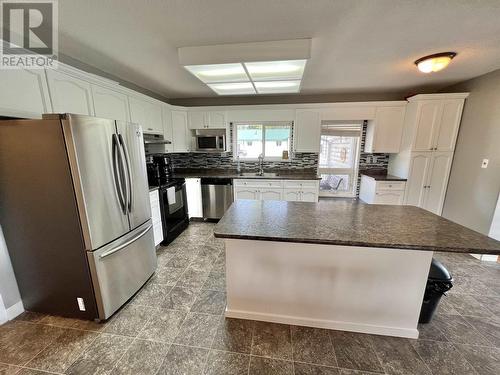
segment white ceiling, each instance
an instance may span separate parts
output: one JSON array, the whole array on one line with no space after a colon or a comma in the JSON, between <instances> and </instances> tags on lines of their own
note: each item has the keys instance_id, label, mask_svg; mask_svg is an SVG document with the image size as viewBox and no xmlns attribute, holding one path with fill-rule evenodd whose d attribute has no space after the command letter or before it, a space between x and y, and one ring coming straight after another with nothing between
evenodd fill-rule
<instances>
[{"instance_id":1,"label":"white ceiling","mask_svg":"<svg viewBox=\"0 0 500 375\"><path fill-rule=\"evenodd\" d=\"M459 82L500 68L500 0L417 0L197 0L61 0L59 4L59 50L64 54L168 98L207 97L216 95L209 88L178 64L177 47L303 38L312 38L311 56L304 74L301 94L331 94L388 92L406 94ZM430 75L420 74L412 63L420 56L443 51L456 51L458 55L446 70Z\"/></svg>"}]
</instances>

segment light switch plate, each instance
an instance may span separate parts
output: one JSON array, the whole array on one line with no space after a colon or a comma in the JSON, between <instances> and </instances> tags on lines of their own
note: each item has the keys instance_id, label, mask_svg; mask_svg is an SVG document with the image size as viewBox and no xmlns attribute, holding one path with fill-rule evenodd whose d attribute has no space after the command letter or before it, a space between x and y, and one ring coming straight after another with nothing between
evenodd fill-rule
<instances>
[{"instance_id":1,"label":"light switch plate","mask_svg":"<svg viewBox=\"0 0 500 375\"><path fill-rule=\"evenodd\" d=\"M481 166L482 169L483 167L483 169L488 167L489 159L483 159Z\"/></svg>"}]
</instances>

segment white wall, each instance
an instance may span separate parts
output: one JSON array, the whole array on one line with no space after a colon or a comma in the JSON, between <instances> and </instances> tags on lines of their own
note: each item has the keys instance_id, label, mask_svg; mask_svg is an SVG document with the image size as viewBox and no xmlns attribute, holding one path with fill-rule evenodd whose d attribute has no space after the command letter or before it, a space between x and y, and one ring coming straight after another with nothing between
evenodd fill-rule
<instances>
[{"instance_id":1,"label":"white wall","mask_svg":"<svg viewBox=\"0 0 500 375\"><path fill-rule=\"evenodd\" d=\"M488 235L497 203L500 186L500 89L500 69L479 77L442 90L446 92L471 92L465 103L444 206L442 216L484 234ZM487 169L481 168L482 159L489 159L489 164Z\"/></svg>"},{"instance_id":2,"label":"white wall","mask_svg":"<svg viewBox=\"0 0 500 375\"><path fill-rule=\"evenodd\" d=\"M21 299L17 284L12 267L1 227L0 228L0 294L6 309L10 308L21 302ZM0 310L2 307L0 305Z\"/></svg>"}]
</instances>

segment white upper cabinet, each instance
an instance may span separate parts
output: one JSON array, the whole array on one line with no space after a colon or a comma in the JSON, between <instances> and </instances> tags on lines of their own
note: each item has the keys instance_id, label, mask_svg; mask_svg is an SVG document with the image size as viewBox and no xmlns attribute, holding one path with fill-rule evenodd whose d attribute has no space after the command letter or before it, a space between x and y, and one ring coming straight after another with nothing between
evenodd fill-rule
<instances>
[{"instance_id":1,"label":"white upper cabinet","mask_svg":"<svg viewBox=\"0 0 500 375\"><path fill-rule=\"evenodd\" d=\"M173 152L190 152L191 141L188 126L188 117L186 111L173 110L171 111L172 123L172 128L173 140L172 138L173 146Z\"/></svg>"},{"instance_id":2,"label":"white upper cabinet","mask_svg":"<svg viewBox=\"0 0 500 375\"><path fill-rule=\"evenodd\" d=\"M54 112L59 113L71 113L94 116L91 83L56 70L46 70L50 95Z\"/></svg>"},{"instance_id":3,"label":"white upper cabinet","mask_svg":"<svg viewBox=\"0 0 500 375\"><path fill-rule=\"evenodd\" d=\"M132 122L141 125L144 133L155 134L162 134L163 136L164 130L162 115L162 107L161 103L143 98L138 96L129 96L130 117Z\"/></svg>"},{"instance_id":4,"label":"white upper cabinet","mask_svg":"<svg viewBox=\"0 0 500 375\"><path fill-rule=\"evenodd\" d=\"M460 99L456 99L452 100L447 100L442 103L442 111L441 120L439 126L439 130L435 132L434 139L434 146L436 151L454 151L460 123L464 104L464 100Z\"/></svg>"},{"instance_id":5,"label":"white upper cabinet","mask_svg":"<svg viewBox=\"0 0 500 375\"><path fill-rule=\"evenodd\" d=\"M396 106L392 107L378 107L376 110L375 119L368 122L364 151L368 153L397 153L400 151L403 128L404 124L405 106Z\"/></svg>"},{"instance_id":6,"label":"white upper cabinet","mask_svg":"<svg viewBox=\"0 0 500 375\"><path fill-rule=\"evenodd\" d=\"M463 108L464 99L427 100L417 101L409 105L416 105L416 122L412 148L413 151L453 151L455 146Z\"/></svg>"},{"instance_id":7,"label":"white upper cabinet","mask_svg":"<svg viewBox=\"0 0 500 375\"><path fill-rule=\"evenodd\" d=\"M165 140L172 142L171 144L165 144L164 147L164 152L169 153L174 151L173 138L172 114L172 112L168 104L164 104L162 107L162 111L163 111L162 115L164 127L164 136Z\"/></svg>"},{"instance_id":8,"label":"white upper cabinet","mask_svg":"<svg viewBox=\"0 0 500 375\"><path fill-rule=\"evenodd\" d=\"M0 116L18 117L41 118L42 113L48 113L53 112L51 106L48 88L46 82L45 71L37 69L28 70L20 69L13 69L9 70L0 70L0 80L3 88L0 92Z\"/></svg>"},{"instance_id":9,"label":"white upper cabinet","mask_svg":"<svg viewBox=\"0 0 500 375\"><path fill-rule=\"evenodd\" d=\"M321 123L320 110L310 110L300 109L296 111L296 116L294 124L294 152L309 152L318 153L320 149Z\"/></svg>"},{"instance_id":10,"label":"white upper cabinet","mask_svg":"<svg viewBox=\"0 0 500 375\"><path fill-rule=\"evenodd\" d=\"M189 129L197 129L220 128L226 128L226 116L224 111L188 111L188 119Z\"/></svg>"},{"instance_id":11,"label":"white upper cabinet","mask_svg":"<svg viewBox=\"0 0 500 375\"><path fill-rule=\"evenodd\" d=\"M128 99L126 95L117 91L104 87L92 84L92 90L95 115L97 117L105 118L123 121L130 121L130 115L128 103Z\"/></svg>"}]
</instances>

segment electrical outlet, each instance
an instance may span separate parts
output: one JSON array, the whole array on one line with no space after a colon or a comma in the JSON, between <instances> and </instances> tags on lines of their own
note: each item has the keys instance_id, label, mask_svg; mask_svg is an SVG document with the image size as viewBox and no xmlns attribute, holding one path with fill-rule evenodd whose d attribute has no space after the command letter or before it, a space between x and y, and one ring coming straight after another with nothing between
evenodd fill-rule
<instances>
[{"instance_id":1,"label":"electrical outlet","mask_svg":"<svg viewBox=\"0 0 500 375\"><path fill-rule=\"evenodd\" d=\"M85 304L83 298L79 297L77 297L77 300L78 306L81 312L82 311L86 311Z\"/></svg>"},{"instance_id":2,"label":"electrical outlet","mask_svg":"<svg viewBox=\"0 0 500 375\"><path fill-rule=\"evenodd\" d=\"M481 166L481 168L485 169L486 168L488 167L489 159L483 159Z\"/></svg>"}]
</instances>

